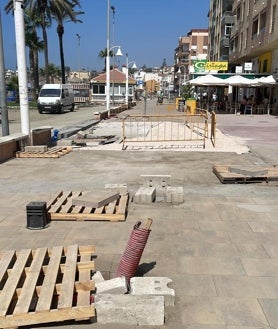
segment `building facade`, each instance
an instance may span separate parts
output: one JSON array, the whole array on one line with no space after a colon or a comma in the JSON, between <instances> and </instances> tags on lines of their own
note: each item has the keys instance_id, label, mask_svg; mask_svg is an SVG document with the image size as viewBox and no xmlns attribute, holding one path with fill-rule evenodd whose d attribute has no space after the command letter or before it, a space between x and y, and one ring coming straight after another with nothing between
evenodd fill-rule
<instances>
[{"instance_id":1,"label":"building facade","mask_svg":"<svg viewBox=\"0 0 278 329\"><path fill-rule=\"evenodd\" d=\"M207 59L208 47L208 29L191 29L191 31L185 36L180 37L179 39L177 48L175 50L175 55L174 82L174 87L177 92L181 86L180 85L189 79L189 74L193 71L194 61Z\"/></svg>"},{"instance_id":2,"label":"building facade","mask_svg":"<svg viewBox=\"0 0 278 329\"><path fill-rule=\"evenodd\" d=\"M231 30L235 23L235 18L233 12L233 0L210 0L210 8L208 16L209 18L209 27L208 50L208 60L213 62L222 61L229 61L229 54L230 38Z\"/></svg>"},{"instance_id":3,"label":"building facade","mask_svg":"<svg viewBox=\"0 0 278 329\"><path fill-rule=\"evenodd\" d=\"M247 62L252 63L251 70L258 73L277 74L278 72L278 10L277 8L278 0L242 0L242 1L233 1L233 10L236 20L234 27L231 31L230 42L230 50L229 59L233 72L235 67L240 65L243 66Z\"/></svg>"}]
</instances>

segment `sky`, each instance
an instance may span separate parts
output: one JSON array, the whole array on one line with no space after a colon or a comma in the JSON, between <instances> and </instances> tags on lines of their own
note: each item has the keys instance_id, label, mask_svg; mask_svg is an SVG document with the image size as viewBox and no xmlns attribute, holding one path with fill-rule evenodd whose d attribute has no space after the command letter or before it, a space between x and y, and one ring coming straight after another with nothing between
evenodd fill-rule
<instances>
[{"instance_id":1,"label":"sky","mask_svg":"<svg viewBox=\"0 0 278 329\"><path fill-rule=\"evenodd\" d=\"M128 62L135 62L138 68L143 66L152 67L160 67L165 59L167 65L174 65L174 51L178 44L179 36L185 36L191 29L208 28L208 14L210 0L110 0L110 6L115 6L115 16L110 9L110 47L120 46L123 54L128 54ZM98 56L99 52L107 47L107 0L80 0L81 8L76 8L76 11L81 11L85 13L79 16L83 23L65 22L64 44L65 64L73 70L81 69L102 71L105 61ZM5 13L4 8L8 0L0 0L0 4L4 50L5 69L16 69L16 48L13 15ZM52 27L47 30L49 47L49 62L60 66L58 39L56 31L56 22L53 21ZM116 64L120 66L126 63L126 56L116 58ZM42 53L39 60L39 66L44 68L44 61Z\"/></svg>"}]
</instances>

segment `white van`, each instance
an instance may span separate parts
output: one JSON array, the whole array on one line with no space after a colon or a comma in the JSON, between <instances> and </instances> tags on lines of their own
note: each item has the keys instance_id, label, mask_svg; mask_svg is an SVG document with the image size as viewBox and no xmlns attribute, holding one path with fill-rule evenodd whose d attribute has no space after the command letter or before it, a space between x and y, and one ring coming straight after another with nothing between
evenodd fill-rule
<instances>
[{"instance_id":1,"label":"white van","mask_svg":"<svg viewBox=\"0 0 278 329\"><path fill-rule=\"evenodd\" d=\"M55 112L59 113L63 113L65 109L66 110L74 111L74 95L72 86L69 84L44 84L41 89L39 95L37 102L38 113L42 113L44 111L53 113Z\"/></svg>"}]
</instances>

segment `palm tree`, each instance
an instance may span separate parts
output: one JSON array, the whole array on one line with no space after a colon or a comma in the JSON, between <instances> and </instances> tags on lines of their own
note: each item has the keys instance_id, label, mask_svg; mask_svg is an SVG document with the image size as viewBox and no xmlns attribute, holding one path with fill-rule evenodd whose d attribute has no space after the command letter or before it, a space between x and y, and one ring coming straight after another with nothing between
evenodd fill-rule
<instances>
[{"instance_id":1,"label":"palm tree","mask_svg":"<svg viewBox=\"0 0 278 329\"><path fill-rule=\"evenodd\" d=\"M58 35L59 41L60 56L61 66L62 81L63 85L66 81L65 74L65 64L64 57L63 42L64 26L64 22L69 21L76 23L81 23L83 22L76 17L80 15L85 13L81 11L76 12L73 8L77 5L80 6L79 0L72 4L72 6L71 11L65 9L65 7L62 7L56 3L52 2L50 6L51 17L57 21L57 28L56 30Z\"/></svg>"},{"instance_id":2,"label":"palm tree","mask_svg":"<svg viewBox=\"0 0 278 329\"><path fill-rule=\"evenodd\" d=\"M51 11L50 9L51 5L62 8L67 12L71 12L74 5L79 5L79 0L25 0L24 3L25 9L27 8L31 11L38 11L41 21L41 25L43 36L44 48L45 70L45 77L46 83L49 83L49 70L48 49L48 41L46 29L51 21ZM9 0L6 6L5 5L5 10L7 13L13 10L13 0Z\"/></svg>"},{"instance_id":3,"label":"palm tree","mask_svg":"<svg viewBox=\"0 0 278 329\"><path fill-rule=\"evenodd\" d=\"M105 73L106 69L106 62L107 52L107 48L104 48L106 49L100 51L98 55L99 58L104 59L104 70L103 70ZM109 56L111 57L115 56L114 55L113 51L111 50L110 49Z\"/></svg>"},{"instance_id":4,"label":"palm tree","mask_svg":"<svg viewBox=\"0 0 278 329\"><path fill-rule=\"evenodd\" d=\"M31 92L33 101L37 98L38 91L40 86L39 85L39 71L38 52L44 50L44 43L38 37L36 28L39 24L38 17L35 12L30 12L26 10L25 21L25 36L26 44L29 48L29 54L30 74Z\"/></svg>"}]
</instances>

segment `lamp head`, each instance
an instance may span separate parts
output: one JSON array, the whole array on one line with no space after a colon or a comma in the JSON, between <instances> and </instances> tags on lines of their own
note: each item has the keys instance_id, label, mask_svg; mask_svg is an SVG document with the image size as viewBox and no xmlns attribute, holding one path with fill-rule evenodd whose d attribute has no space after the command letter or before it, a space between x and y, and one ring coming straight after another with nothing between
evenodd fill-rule
<instances>
[{"instance_id":1,"label":"lamp head","mask_svg":"<svg viewBox=\"0 0 278 329\"><path fill-rule=\"evenodd\" d=\"M120 47L119 47L115 55L116 56L123 56L122 52Z\"/></svg>"},{"instance_id":2,"label":"lamp head","mask_svg":"<svg viewBox=\"0 0 278 329\"><path fill-rule=\"evenodd\" d=\"M132 69L137 69L137 66L135 62L134 62L132 66Z\"/></svg>"}]
</instances>

